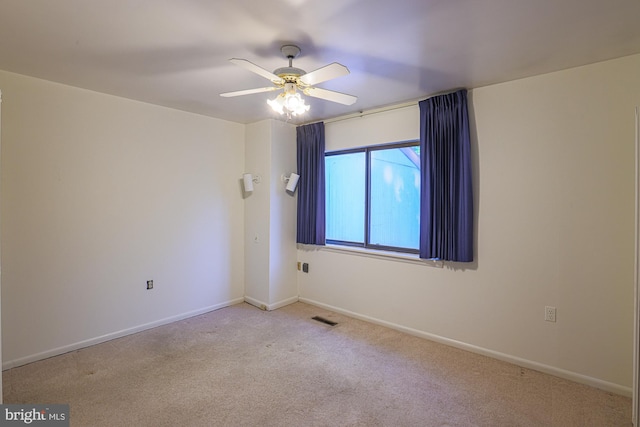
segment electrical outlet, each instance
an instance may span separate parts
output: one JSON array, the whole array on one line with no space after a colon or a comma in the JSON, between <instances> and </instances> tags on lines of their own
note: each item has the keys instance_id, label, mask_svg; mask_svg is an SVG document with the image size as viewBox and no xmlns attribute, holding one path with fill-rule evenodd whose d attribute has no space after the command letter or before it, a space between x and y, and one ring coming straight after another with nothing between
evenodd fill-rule
<instances>
[{"instance_id":1,"label":"electrical outlet","mask_svg":"<svg viewBox=\"0 0 640 427\"><path fill-rule=\"evenodd\" d=\"M545 306L545 316L544 320L547 321L552 322L556 322L556 307L549 306Z\"/></svg>"},{"instance_id":2,"label":"electrical outlet","mask_svg":"<svg viewBox=\"0 0 640 427\"><path fill-rule=\"evenodd\" d=\"M153 289L153 280L148 280L147 283L147 288L148 290Z\"/></svg>"}]
</instances>

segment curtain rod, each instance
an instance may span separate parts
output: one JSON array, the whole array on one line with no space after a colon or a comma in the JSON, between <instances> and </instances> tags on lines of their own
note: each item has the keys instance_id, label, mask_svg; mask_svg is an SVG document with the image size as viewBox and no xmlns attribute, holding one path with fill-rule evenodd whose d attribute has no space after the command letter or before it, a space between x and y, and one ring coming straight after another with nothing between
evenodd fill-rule
<instances>
[{"instance_id":1,"label":"curtain rod","mask_svg":"<svg viewBox=\"0 0 640 427\"><path fill-rule=\"evenodd\" d=\"M298 126L306 125L312 123L316 123L321 121L325 123L332 123L355 118L363 117L374 114L400 109L418 105L419 100L415 100L399 104L396 104L384 107L377 108L365 111L364 110L354 113L352 113L324 120L316 120L302 123L297 125Z\"/></svg>"},{"instance_id":2,"label":"curtain rod","mask_svg":"<svg viewBox=\"0 0 640 427\"><path fill-rule=\"evenodd\" d=\"M409 107L413 106L417 106L419 101L415 99L415 101L406 102L401 104L397 104L390 106L373 109L365 111L362 111L328 119L327 120L323 120L325 124L337 122L354 118L359 118L375 114Z\"/></svg>"},{"instance_id":3,"label":"curtain rod","mask_svg":"<svg viewBox=\"0 0 640 427\"><path fill-rule=\"evenodd\" d=\"M365 111L363 110L359 112L336 117L324 120L316 120L302 123L296 126L299 126L322 121L326 124L329 123L333 123L354 118L363 117L370 115L418 105L420 101L436 96L454 92L461 89L457 89L453 90L449 90L443 91L402 103L373 109Z\"/></svg>"}]
</instances>

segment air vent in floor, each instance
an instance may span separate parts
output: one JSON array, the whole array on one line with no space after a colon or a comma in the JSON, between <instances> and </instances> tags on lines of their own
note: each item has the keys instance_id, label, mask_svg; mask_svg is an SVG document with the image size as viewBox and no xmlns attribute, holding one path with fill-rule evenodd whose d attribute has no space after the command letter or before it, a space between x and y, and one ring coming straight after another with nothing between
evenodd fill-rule
<instances>
[{"instance_id":1,"label":"air vent in floor","mask_svg":"<svg viewBox=\"0 0 640 427\"><path fill-rule=\"evenodd\" d=\"M338 323L327 319L320 316L314 316L316 317L312 317L312 319L326 324L330 326L334 326Z\"/></svg>"}]
</instances>

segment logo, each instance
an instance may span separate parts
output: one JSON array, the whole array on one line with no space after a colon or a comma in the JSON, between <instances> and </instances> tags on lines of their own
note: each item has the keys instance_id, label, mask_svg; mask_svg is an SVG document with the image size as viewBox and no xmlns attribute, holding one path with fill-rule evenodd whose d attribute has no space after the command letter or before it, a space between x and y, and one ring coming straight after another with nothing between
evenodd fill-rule
<instances>
[{"instance_id":1,"label":"logo","mask_svg":"<svg viewBox=\"0 0 640 427\"><path fill-rule=\"evenodd\" d=\"M0 407L0 427L26 426L49 427L69 427L69 404L35 405L2 404Z\"/></svg>"}]
</instances>

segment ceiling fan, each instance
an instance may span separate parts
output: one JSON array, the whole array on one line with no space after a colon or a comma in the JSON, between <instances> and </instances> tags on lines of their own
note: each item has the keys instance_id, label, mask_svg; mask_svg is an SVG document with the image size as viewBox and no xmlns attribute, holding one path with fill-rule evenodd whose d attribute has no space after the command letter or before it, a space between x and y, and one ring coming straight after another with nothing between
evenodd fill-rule
<instances>
[{"instance_id":1,"label":"ceiling fan","mask_svg":"<svg viewBox=\"0 0 640 427\"><path fill-rule=\"evenodd\" d=\"M274 86L251 89L223 93L219 96L231 97L282 90L282 92L275 99L267 101L274 110L281 114L285 113L295 115L302 114L310 109L305 103L298 91L310 96L346 105L351 105L356 102L357 97L343 93L315 87L316 84L349 74L348 68L341 64L335 62L308 73L300 68L293 67L293 59L297 57L301 51L299 47L294 45L285 45L280 48L282 53L289 61L289 66L279 68L271 72L247 60L235 58L229 60L234 64L240 66L271 81Z\"/></svg>"}]
</instances>

